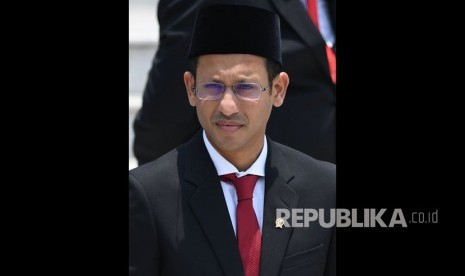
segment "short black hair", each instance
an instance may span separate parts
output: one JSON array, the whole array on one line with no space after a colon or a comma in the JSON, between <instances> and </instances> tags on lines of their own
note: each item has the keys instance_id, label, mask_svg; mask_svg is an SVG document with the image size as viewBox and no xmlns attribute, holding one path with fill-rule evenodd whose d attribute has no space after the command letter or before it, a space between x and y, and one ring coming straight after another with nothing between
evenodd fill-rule
<instances>
[{"instance_id":1,"label":"short black hair","mask_svg":"<svg viewBox=\"0 0 465 276\"><path fill-rule=\"evenodd\" d=\"M281 72L281 65L277 62L269 59L265 59L265 64L267 72L268 78L268 84L271 83L274 78ZM189 60L189 69L192 75L196 78L196 72L198 64L198 56L194 57ZM270 92L271 94L271 90L270 88Z\"/></svg>"}]
</instances>

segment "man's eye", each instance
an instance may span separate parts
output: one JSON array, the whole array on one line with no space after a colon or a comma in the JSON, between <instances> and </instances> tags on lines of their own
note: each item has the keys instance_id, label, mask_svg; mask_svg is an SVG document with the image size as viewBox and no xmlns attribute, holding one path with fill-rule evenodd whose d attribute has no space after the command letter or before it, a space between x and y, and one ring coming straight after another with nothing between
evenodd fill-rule
<instances>
[{"instance_id":1,"label":"man's eye","mask_svg":"<svg viewBox=\"0 0 465 276\"><path fill-rule=\"evenodd\" d=\"M248 90L255 89L255 85L251 84L237 84L236 87L237 90Z\"/></svg>"},{"instance_id":2,"label":"man's eye","mask_svg":"<svg viewBox=\"0 0 465 276\"><path fill-rule=\"evenodd\" d=\"M224 86L222 84L216 83L207 83L209 84L205 84L204 87L207 89L220 89Z\"/></svg>"}]
</instances>

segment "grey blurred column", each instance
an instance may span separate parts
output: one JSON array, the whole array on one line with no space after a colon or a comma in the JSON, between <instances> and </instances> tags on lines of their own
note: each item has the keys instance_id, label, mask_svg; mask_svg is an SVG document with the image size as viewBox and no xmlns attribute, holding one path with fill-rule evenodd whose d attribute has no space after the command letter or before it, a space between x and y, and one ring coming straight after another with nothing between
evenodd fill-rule
<instances>
[{"instance_id":1,"label":"grey blurred column","mask_svg":"<svg viewBox=\"0 0 465 276\"><path fill-rule=\"evenodd\" d=\"M132 145L134 137L132 126L135 115L142 103L142 96L146 81L148 72L151 66L152 59L157 48L159 36L159 29L158 22L156 17L158 0L129 0L129 169L136 167L137 163L132 150Z\"/></svg>"}]
</instances>

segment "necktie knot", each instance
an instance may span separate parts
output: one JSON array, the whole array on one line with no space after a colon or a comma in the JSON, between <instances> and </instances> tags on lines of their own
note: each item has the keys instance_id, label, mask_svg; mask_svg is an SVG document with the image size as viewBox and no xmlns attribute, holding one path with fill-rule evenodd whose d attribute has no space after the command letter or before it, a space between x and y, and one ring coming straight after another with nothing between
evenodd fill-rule
<instances>
[{"instance_id":1,"label":"necktie knot","mask_svg":"<svg viewBox=\"0 0 465 276\"><path fill-rule=\"evenodd\" d=\"M253 191L258 178L258 176L256 175L246 175L238 178L235 173L231 173L229 174L223 175L220 177L222 181L232 183L235 187L238 198L238 201L246 200L248 199L252 199L253 197Z\"/></svg>"}]
</instances>

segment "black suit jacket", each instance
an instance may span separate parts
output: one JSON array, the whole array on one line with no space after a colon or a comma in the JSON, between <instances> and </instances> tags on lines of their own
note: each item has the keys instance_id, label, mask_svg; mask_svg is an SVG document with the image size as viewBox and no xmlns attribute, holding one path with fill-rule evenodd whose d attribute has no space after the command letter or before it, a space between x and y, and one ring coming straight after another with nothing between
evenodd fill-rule
<instances>
[{"instance_id":1,"label":"black suit jacket","mask_svg":"<svg viewBox=\"0 0 465 276\"><path fill-rule=\"evenodd\" d=\"M129 274L134 276L175 275L190 275L239 276L244 274L234 232L217 173L199 132L191 141L157 160L129 171ZM335 165L317 160L268 139L268 153L265 172L265 199L262 234L261 265L261 276L335 275L335 228L323 228L315 223L306 228L275 228L276 208L324 208L329 215L328 208L335 208Z\"/></svg>"},{"instance_id":2,"label":"black suit jacket","mask_svg":"<svg viewBox=\"0 0 465 276\"><path fill-rule=\"evenodd\" d=\"M275 140L319 159L335 163L335 133L336 89L330 78L329 67L326 60L325 43L319 32L313 24L299 0L224 0L220 2L244 2L274 11L280 16L282 37L283 70L289 74L290 82L284 104L279 108L273 110L268 124L267 135ZM189 105L183 81L183 74L188 68L187 54L195 16L195 10L206 1L178 0L160 0L158 7L158 16L160 28L160 44L152 65L143 97L143 105L134 122L134 153L140 164L153 160L191 138L200 127L194 109ZM329 0L334 29L335 0Z\"/></svg>"}]
</instances>

